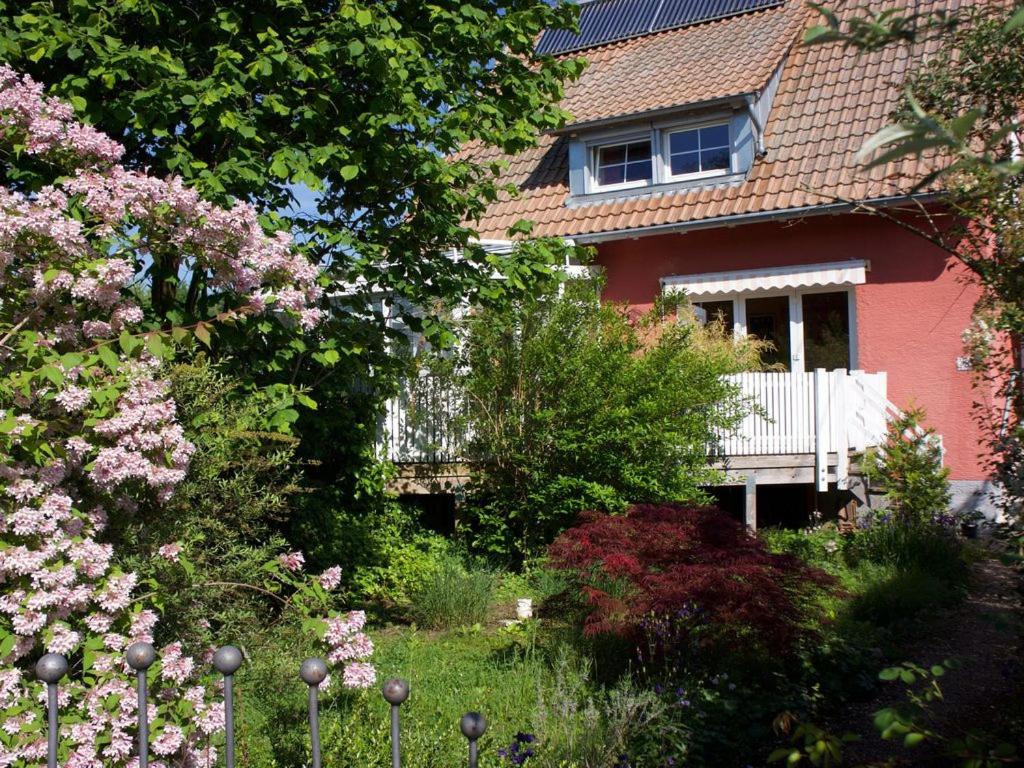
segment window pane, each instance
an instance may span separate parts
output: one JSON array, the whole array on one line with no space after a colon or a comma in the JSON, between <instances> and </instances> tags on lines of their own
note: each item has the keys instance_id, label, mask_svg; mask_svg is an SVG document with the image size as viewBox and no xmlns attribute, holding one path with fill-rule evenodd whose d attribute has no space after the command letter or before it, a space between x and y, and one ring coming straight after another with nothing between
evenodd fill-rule
<instances>
[{"instance_id":1,"label":"window pane","mask_svg":"<svg viewBox=\"0 0 1024 768\"><path fill-rule=\"evenodd\" d=\"M698 152L689 152L671 156L671 171L672 175L678 175L698 172L700 168Z\"/></svg>"},{"instance_id":2,"label":"window pane","mask_svg":"<svg viewBox=\"0 0 1024 768\"><path fill-rule=\"evenodd\" d=\"M651 157L651 147L649 141L632 143L628 145L628 161L630 162L648 159Z\"/></svg>"},{"instance_id":3,"label":"window pane","mask_svg":"<svg viewBox=\"0 0 1024 768\"><path fill-rule=\"evenodd\" d=\"M805 370L812 370L819 367L834 370L838 368L850 368L850 339L848 297L847 292L830 292L826 293L805 294L802 298L803 311Z\"/></svg>"},{"instance_id":4,"label":"window pane","mask_svg":"<svg viewBox=\"0 0 1024 768\"><path fill-rule=\"evenodd\" d=\"M727 146L729 143L729 131L727 125L719 125L700 129L700 142L702 148L717 147Z\"/></svg>"},{"instance_id":5,"label":"window pane","mask_svg":"<svg viewBox=\"0 0 1024 768\"><path fill-rule=\"evenodd\" d=\"M712 170L728 169L730 166L730 154L728 148L716 148L718 149L704 150L701 153L701 169L705 171Z\"/></svg>"},{"instance_id":6,"label":"window pane","mask_svg":"<svg viewBox=\"0 0 1024 768\"><path fill-rule=\"evenodd\" d=\"M789 299L785 296L746 299L747 328L748 334L768 343L761 353L762 364L786 370L790 370L789 317Z\"/></svg>"},{"instance_id":7,"label":"window pane","mask_svg":"<svg viewBox=\"0 0 1024 768\"><path fill-rule=\"evenodd\" d=\"M648 159L638 162L631 162L626 167L626 181L632 181L646 180L652 178L651 163Z\"/></svg>"},{"instance_id":8,"label":"window pane","mask_svg":"<svg viewBox=\"0 0 1024 768\"><path fill-rule=\"evenodd\" d=\"M681 131L670 134L669 140L670 148L670 154L674 154L698 149L698 132L695 130Z\"/></svg>"},{"instance_id":9,"label":"window pane","mask_svg":"<svg viewBox=\"0 0 1024 768\"><path fill-rule=\"evenodd\" d=\"M619 165L605 166L598 168L598 181L599 185L606 185L622 183L624 180L624 171L625 165Z\"/></svg>"},{"instance_id":10,"label":"window pane","mask_svg":"<svg viewBox=\"0 0 1024 768\"><path fill-rule=\"evenodd\" d=\"M719 324L723 333L730 336L733 332L733 302L729 300L727 301L699 302L694 305L701 308L707 313L707 320L709 324Z\"/></svg>"},{"instance_id":11,"label":"window pane","mask_svg":"<svg viewBox=\"0 0 1024 768\"><path fill-rule=\"evenodd\" d=\"M622 163L626 160L626 145L615 145L617 146L601 147L599 151L598 165L604 165Z\"/></svg>"}]
</instances>

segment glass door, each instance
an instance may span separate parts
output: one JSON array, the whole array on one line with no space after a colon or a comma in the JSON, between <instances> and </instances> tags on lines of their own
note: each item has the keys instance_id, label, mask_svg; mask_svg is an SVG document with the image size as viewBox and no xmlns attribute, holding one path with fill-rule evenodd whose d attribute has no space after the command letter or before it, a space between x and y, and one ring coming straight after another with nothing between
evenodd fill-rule
<instances>
[{"instance_id":1,"label":"glass door","mask_svg":"<svg viewBox=\"0 0 1024 768\"><path fill-rule=\"evenodd\" d=\"M816 368L824 368L828 370L851 368L851 344L849 304L850 296L846 290L836 292L803 294L802 301L804 347L804 355L806 370L810 371Z\"/></svg>"},{"instance_id":2,"label":"glass door","mask_svg":"<svg viewBox=\"0 0 1024 768\"><path fill-rule=\"evenodd\" d=\"M784 295L759 298L749 298L745 300L747 334L768 343L761 354L762 364L778 370L791 370L790 317L790 298Z\"/></svg>"}]
</instances>

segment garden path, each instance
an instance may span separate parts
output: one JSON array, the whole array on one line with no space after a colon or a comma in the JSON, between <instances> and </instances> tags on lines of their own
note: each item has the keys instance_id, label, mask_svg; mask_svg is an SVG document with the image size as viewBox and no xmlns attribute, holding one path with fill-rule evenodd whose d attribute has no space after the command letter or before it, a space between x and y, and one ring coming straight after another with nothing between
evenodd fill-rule
<instances>
[{"instance_id":1,"label":"garden path","mask_svg":"<svg viewBox=\"0 0 1024 768\"><path fill-rule=\"evenodd\" d=\"M961 666L940 678L944 698L935 708L938 732L950 736L957 734L961 727L980 728L1008 740L1014 731L1019 737L1024 729L1024 612L1022 608L1022 579L1020 574L997 560L987 558L973 564L968 597L960 604L933 616L925 630L901 649L902 659L927 666L955 658ZM899 741L882 741L873 725L873 712L902 700L904 688L900 683L887 683L882 685L873 699L851 705L831 729L836 733L853 732L861 734L861 739L844 749L844 766L884 766L887 758L897 758L896 765L929 766L949 766L955 764L922 746L906 750Z\"/></svg>"}]
</instances>

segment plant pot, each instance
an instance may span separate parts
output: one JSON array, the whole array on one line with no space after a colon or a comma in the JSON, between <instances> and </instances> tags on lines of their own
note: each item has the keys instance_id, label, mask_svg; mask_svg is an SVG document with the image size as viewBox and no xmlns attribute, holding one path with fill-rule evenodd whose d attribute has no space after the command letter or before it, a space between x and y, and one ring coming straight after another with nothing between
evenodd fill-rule
<instances>
[{"instance_id":1,"label":"plant pot","mask_svg":"<svg viewBox=\"0 0 1024 768\"><path fill-rule=\"evenodd\" d=\"M524 620L532 618L533 615L532 598L517 598L516 615L519 620Z\"/></svg>"},{"instance_id":2,"label":"plant pot","mask_svg":"<svg viewBox=\"0 0 1024 768\"><path fill-rule=\"evenodd\" d=\"M972 522L962 522L960 526L961 532L965 538L972 539L976 539L978 535L979 525L977 522L970 521Z\"/></svg>"}]
</instances>

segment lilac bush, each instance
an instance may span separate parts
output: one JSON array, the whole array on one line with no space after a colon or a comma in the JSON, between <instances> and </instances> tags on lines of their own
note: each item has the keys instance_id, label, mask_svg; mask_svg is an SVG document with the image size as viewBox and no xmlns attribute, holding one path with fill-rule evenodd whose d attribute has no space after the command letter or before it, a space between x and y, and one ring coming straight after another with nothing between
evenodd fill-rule
<instances>
[{"instance_id":1,"label":"lilac bush","mask_svg":"<svg viewBox=\"0 0 1024 768\"><path fill-rule=\"evenodd\" d=\"M122 650L135 641L152 642L158 614L134 593L137 575L122 571L102 533L111 515L131 515L142 506L159 509L185 477L194 448L185 436L160 366L180 343L208 342L211 328L269 312L289 323L312 329L320 322L318 268L293 250L288 234L264 234L255 209L242 202L226 208L209 204L176 178L160 179L118 166L123 149L116 141L75 120L69 105L45 96L41 84L0 65L0 157L6 182L0 193L0 583L0 767L38 765L45 756L43 691L30 672L31 662L46 650L67 655L72 669L61 688L62 763L70 768L132 765L136 704ZM216 760L210 737L223 729L223 703L200 662L178 642L164 646L150 675L153 767L207 765ZM165 327L146 321L144 268L150 254L169 250L181 255L182 269L204 273L217 310L191 326ZM344 665L343 684L363 688L375 680L362 612L315 620L331 662ZM303 554L291 551L267 567L293 589L293 602L307 610L327 609L340 576L335 568L312 580L302 576ZM18 170L25 163L53 167L52 182L35 190L23 188ZM177 563L181 546L168 541L156 555Z\"/></svg>"}]
</instances>

